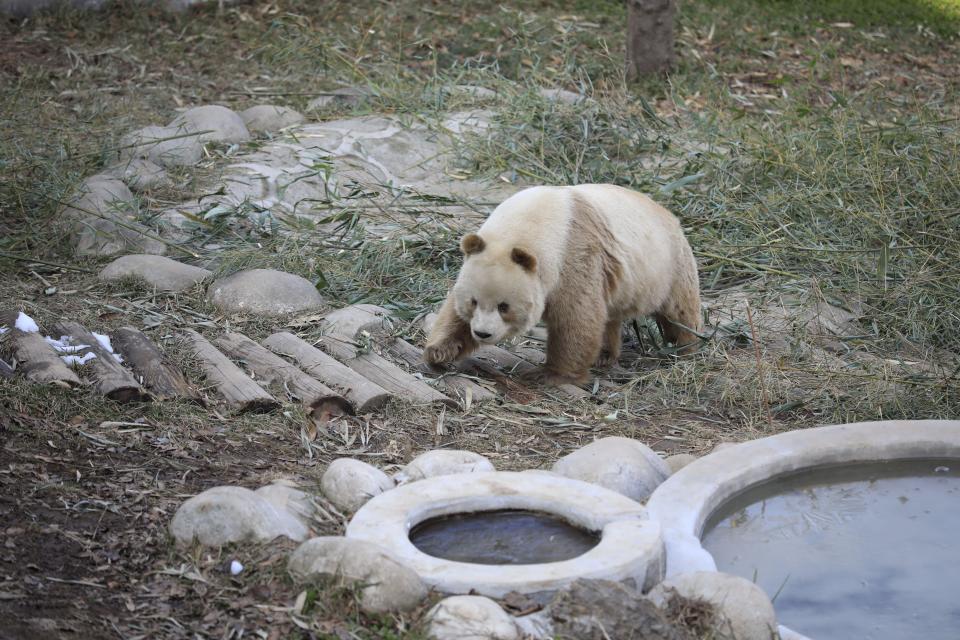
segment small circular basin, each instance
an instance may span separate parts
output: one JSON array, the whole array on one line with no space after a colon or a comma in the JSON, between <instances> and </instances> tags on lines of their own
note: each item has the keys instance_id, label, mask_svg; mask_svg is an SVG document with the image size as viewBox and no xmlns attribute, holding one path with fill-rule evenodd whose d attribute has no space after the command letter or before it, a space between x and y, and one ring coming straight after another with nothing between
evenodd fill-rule
<instances>
[{"instance_id":1,"label":"small circular basin","mask_svg":"<svg viewBox=\"0 0 960 640\"><path fill-rule=\"evenodd\" d=\"M573 559L595 547L601 538L598 534L578 527L554 515L521 510L499 510L449 515L428 520L417 525L410 531L410 541L421 551L432 556L460 562L490 565L524 565L555 562Z\"/></svg>"}]
</instances>

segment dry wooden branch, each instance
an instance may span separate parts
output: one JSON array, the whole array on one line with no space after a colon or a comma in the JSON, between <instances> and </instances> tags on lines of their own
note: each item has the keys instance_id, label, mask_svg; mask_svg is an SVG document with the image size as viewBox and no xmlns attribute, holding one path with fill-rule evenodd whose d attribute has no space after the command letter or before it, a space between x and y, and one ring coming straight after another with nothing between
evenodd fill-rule
<instances>
[{"instance_id":1,"label":"dry wooden branch","mask_svg":"<svg viewBox=\"0 0 960 640\"><path fill-rule=\"evenodd\" d=\"M77 386L81 384L79 377L62 360L52 346L47 343L39 333L33 332L26 332L15 329L11 329L12 351L19 364L18 367L29 380L41 383L51 383L63 386Z\"/></svg>"},{"instance_id":2,"label":"dry wooden branch","mask_svg":"<svg viewBox=\"0 0 960 640\"><path fill-rule=\"evenodd\" d=\"M329 354L336 358L361 375L400 397L417 402L440 402L456 408L458 402L444 395L417 378L401 369L378 354L371 352L362 353L347 339L331 335L321 337L317 344Z\"/></svg>"},{"instance_id":3,"label":"dry wooden branch","mask_svg":"<svg viewBox=\"0 0 960 640\"><path fill-rule=\"evenodd\" d=\"M53 325L53 331L60 336L68 336L75 341L87 346L83 349L78 349L74 355L81 356L92 352L96 357L88 361L94 386L98 393L117 402L146 401L151 398L129 371L122 366L111 352L104 348L93 334L79 323L63 321Z\"/></svg>"},{"instance_id":4,"label":"dry wooden branch","mask_svg":"<svg viewBox=\"0 0 960 640\"><path fill-rule=\"evenodd\" d=\"M240 411L268 411L278 406L278 402L258 385L244 372L202 336L191 329L182 331L192 347L195 355L199 358L206 377L226 400L230 406Z\"/></svg>"},{"instance_id":5,"label":"dry wooden branch","mask_svg":"<svg viewBox=\"0 0 960 640\"><path fill-rule=\"evenodd\" d=\"M454 374L447 374L439 380L448 391L452 391L465 398L469 391L474 402L479 402L494 399L497 395L465 376ZM422 350L404 340L397 338L390 342L386 347L389 353L425 375L435 377L439 374L423 362L422 355Z\"/></svg>"},{"instance_id":6,"label":"dry wooden branch","mask_svg":"<svg viewBox=\"0 0 960 640\"><path fill-rule=\"evenodd\" d=\"M296 336L288 332L280 332L270 336L261 343L275 353L293 359L305 372L341 393L355 405L357 413L367 413L379 409L392 397L389 391L364 377L345 365Z\"/></svg>"},{"instance_id":7,"label":"dry wooden branch","mask_svg":"<svg viewBox=\"0 0 960 640\"><path fill-rule=\"evenodd\" d=\"M333 415L354 414L354 407L349 401L300 369L244 335L236 333L227 333L215 340L216 345L234 358L245 362L248 368L268 384L282 385L294 396L302 402L307 413L316 419L326 419Z\"/></svg>"},{"instance_id":8,"label":"dry wooden branch","mask_svg":"<svg viewBox=\"0 0 960 640\"><path fill-rule=\"evenodd\" d=\"M145 334L133 327L125 326L116 330L113 335L113 343L115 348L123 357L135 374L139 376L150 393L158 400L164 400L174 398L198 399L198 394L189 385L181 372L171 364L159 349Z\"/></svg>"}]
</instances>

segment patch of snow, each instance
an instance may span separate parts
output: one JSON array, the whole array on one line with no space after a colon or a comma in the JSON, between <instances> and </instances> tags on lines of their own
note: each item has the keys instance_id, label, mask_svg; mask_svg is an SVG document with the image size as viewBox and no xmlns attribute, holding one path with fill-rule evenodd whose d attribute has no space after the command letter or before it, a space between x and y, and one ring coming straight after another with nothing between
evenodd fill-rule
<instances>
[{"instance_id":1,"label":"patch of snow","mask_svg":"<svg viewBox=\"0 0 960 640\"><path fill-rule=\"evenodd\" d=\"M232 560L230 566L230 571L231 575L238 575L244 570L244 566L237 560Z\"/></svg>"},{"instance_id":2,"label":"patch of snow","mask_svg":"<svg viewBox=\"0 0 960 640\"><path fill-rule=\"evenodd\" d=\"M66 364L76 366L83 365L88 361L97 357L93 352L88 352L82 356L70 355L61 356L61 358Z\"/></svg>"},{"instance_id":3,"label":"patch of snow","mask_svg":"<svg viewBox=\"0 0 960 640\"><path fill-rule=\"evenodd\" d=\"M45 336L44 340L54 348L59 353L63 353L74 354L84 349L88 349L91 347L85 344L77 345L71 345L72 339L70 336L62 336L58 339L55 339L49 336Z\"/></svg>"},{"instance_id":4,"label":"patch of snow","mask_svg":"<svg viewBox=\"0 0 960 640\"><path fill-rule=\"evenodd\" d=\"M123 362L122 357L113 351L111 340L109 336L91 331L92 334L103 348L113 355L113 356L118 363Z\"/></svg>"},{"instance_id":5,"label":"patch of snow","mask_svg":"<svg viewBox=\"0 0 960 640\"><path fill-rule=\"evenodd\" d=\"M39 328L33 319L21 311L16 319L15 326L18 330L26 332L39 332Z\"/></svg>"}]
</instances>

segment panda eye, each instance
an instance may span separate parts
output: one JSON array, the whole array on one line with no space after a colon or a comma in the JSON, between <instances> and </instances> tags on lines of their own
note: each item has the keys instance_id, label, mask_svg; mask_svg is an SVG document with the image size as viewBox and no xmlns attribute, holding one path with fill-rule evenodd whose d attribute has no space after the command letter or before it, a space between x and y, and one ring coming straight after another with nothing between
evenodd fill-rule
<instances>
[{"instance_id":1,"label":"panda eye","mask_svg":"<svg viewBox=\"0 0 960 640\"><path fill-rule=\"evenodd\" d=\"M509 304L503 302L498 305L498 311L502 314L506 314L509 310Z\"/></svg>"},{"instance_id":2,"label":"panda eye","mask_svg":"<svg viewBox=\"0 0 960 640\"><path fill-rule=\"evenodd\" d=\"M471 305L475 307L477 306L477 301L475 298L471 298Z\"/></svg>"}]
</instances>

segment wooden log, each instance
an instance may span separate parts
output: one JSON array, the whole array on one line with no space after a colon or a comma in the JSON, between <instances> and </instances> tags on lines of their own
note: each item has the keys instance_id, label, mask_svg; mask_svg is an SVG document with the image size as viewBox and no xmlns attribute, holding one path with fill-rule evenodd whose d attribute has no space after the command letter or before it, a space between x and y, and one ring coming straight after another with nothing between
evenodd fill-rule
<instances>
[{"instance_id":1,"label":"wooden log","mask_svg":"<svg viewBox=\"0 0 960 640\"><path fill-rule=\"evenodd\" d=\"M369 380L342 363L293 334L288 332L280 332L270 336L261 343L276 354L291 358L307 373L345 396L356 408L358 414L368 413L383 407L392 396L389 391Z\"/></svg>"},{"instance_id":2,"label":"wooden log","mask_svg":"<svg viewBox=\"0 0 960 640\"><path fill-rule=\"evenodd\" d=\"M541 365L545 363L546 359L546 354L541 350L525 346L517 346L512 348L512 352L529 362L536 365Z\"/></svg>"},{"instance_id":3,"label":"wooden log","mask_svg":"<svg viewBox=\"0 0 960 640\"><path fill-rule=\"evenodd\" d=\"M382 307L370 304L356 304L333 311L324 316L322 324L325 333L337 335L352 340L363 330L376 334L381 332L390 324L390 312Z\"/></svg>"},{"instance_id":4,"label":"wooden log","mask_svg":"<svg viewBox=\"0 0 960 640\"><path fill-rule=\"evenodd\" d=\"M457 401L446 396L412 375L404 371L388 360L373 352L360 353L352 342L340 336L328 335L320 338L317 344L328 353L345 364L356 372L387 390L403 398L416 402L441 402L453 407L458 405Z\"/></svg>"},{"instance_id":5,"label":"wooden log","mask_svg":"<svg viewBox=\"0 0 960 640\"><path fill-rule=\"evenodd\" d=\"M301 401L308 415L318 419L325 419L335 415L354 414L354 407L348 400L292 364L242 334L228 332L215 340L216 345L233 358L244 361L249 369L270 385L283 385L288 392Z\"/></svg>"},{"instance_id":6,"label":"wooden log","mask_svg":"<svg viewBox=\"0 0 960 640\"><path fill-rule=\"evenodd\" d=\"M49 383L67 387L77 386L81 384L79 377L65 364L51 345L47 343L39 333L22 331L11 328L12 352L19 364L18 369L22 371L28 380L40 383Z\"/></svg>"},{"instance_id":7,"label":"wooden log","mask_svg":"<svg viewBox=\"0 0 960 640\"><path fill-rule=\"evenodd\" d=\"M178 398L194 400L199 399L198 394L190 386L181 372L171 364L159 349L145 334L133 327L125 326L116 330L113 334L113 345L152 395L159 400Z\"/></svg>"},{"instance_id":8,"label":"wooden log","mask_svg":"<svg viewBox=\"0 0 960 640\"><path fill-rule=\"evenodd\" d=\"M531 374L538 368L526 360L502 348L492 345L484 345L470 355L472 359L489 361L495 364L507 373L515 373L522 376ZM556 387L566 395L576 398L590 397L590 393L573 384L563 384ZM424 317L422 324L424 331L429 332L437 316L434 312Z\"/></svg>"},{"instance_id":9,"label":"wooden log","mask_svg":"<svg viewBox=\"0 0 960 640\"><path fill-rule=\"evenodd\" d=\"M463 398L469 393L473 402L481 402L496 398L496 394L467 377L453 373L446 373L439 379L441 384L449 391L453 391ZM404 340L397 338L387 344L386 349L389 353L424 375L437 377L438 373L430 368L422 359L422 350Z\"/></svg>"},{"instance_id":10,"label":"wooden log","mask_svg":"<svg viewBox=\"0 0 960 640\"><path fill-rule=\"evenodd\" d=\"M230 406L240 411L252 411L259 412L268 411L279 406L278 402L258 385L243 371L201 335L186 328L183 333L191 346L195 355L200 361L207 380L214 385Z\"/></svg>"},{"instance_id":11,"label":"wooden log","mask_svg":"<svg viewBox=\"0 0 960 640\"><path fill-rule=\"evenodd\" d=\"M92 353L97 356L87 361L94 387L101 395L119 402L144 401L150 400L150 396L129 371L122 366L111 352L104 348L93 334L79 323L67 321L61 321L53 325L53 331L60 336L69 336L76 343L86 345L84 349L79 349L73 354L82 357L88 353Z\"/></svg>"}]
</instances>

